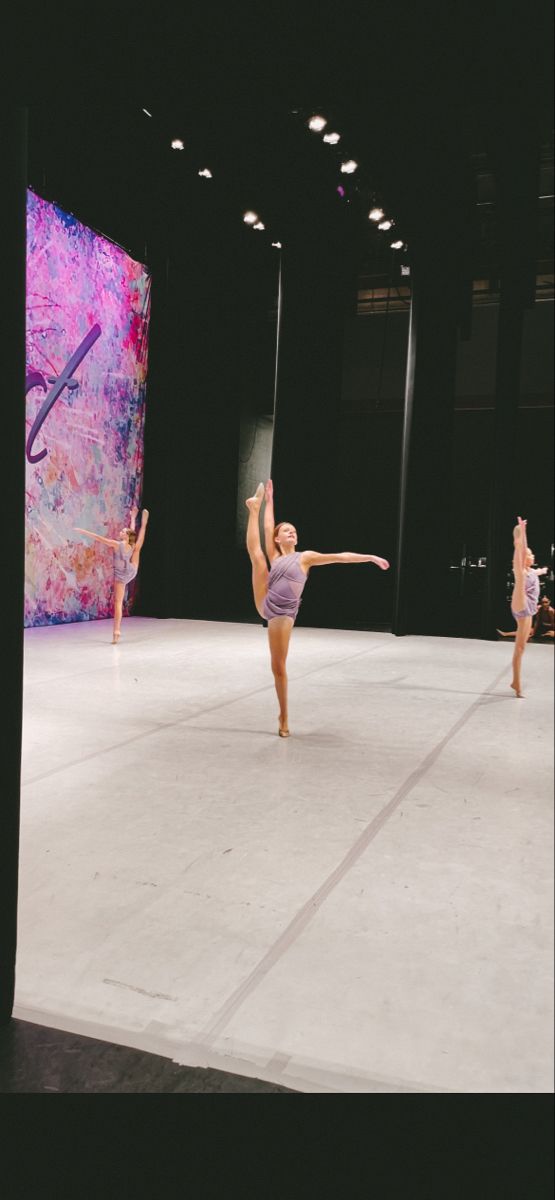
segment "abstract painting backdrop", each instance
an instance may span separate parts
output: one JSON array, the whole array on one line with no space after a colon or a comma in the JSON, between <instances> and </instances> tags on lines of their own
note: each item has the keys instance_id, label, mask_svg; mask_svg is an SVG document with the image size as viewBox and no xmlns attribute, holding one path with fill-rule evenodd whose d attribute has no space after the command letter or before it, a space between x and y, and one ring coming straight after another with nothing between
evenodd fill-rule
<instances>
[{"instance_id":1,"label":"abstract painting backdrop","mask_svg":"<svg viewBox=\"0 0 555 1200\"><path fill-rule=\"evenodd\" d=\"M75 217L29 190L27 210L26 549L25 626L31 626L102 618L112 615L112 550L73 532L78 525L113 538L127 521L132 503L140 505L150 302L150 277L147 269L110 241L79 222Z\"/></svg>"}]
</instances>

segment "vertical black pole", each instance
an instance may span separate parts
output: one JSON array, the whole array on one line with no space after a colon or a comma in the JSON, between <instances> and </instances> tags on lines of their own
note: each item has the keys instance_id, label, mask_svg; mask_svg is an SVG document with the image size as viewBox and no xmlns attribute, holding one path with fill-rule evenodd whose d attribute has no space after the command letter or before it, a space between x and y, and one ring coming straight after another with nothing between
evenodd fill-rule
<instances>
[{"instance_id":1,"label":"vertical black pole","mask_svg":"<svg viewBox=\"0 0 555 1200\"><path fill-rule=\"evenodd\" d=\"M449 631L449 554L450 491L455 381L458 295L456 273L449 250L449 239L437 230L437 243L431 244L423 237L413 251L411 312L406 377L398 535L398 553L392 630L398 637L408 633L446 635Z\"/></svg>"},{"instance_id":2,"label":"vertical black pole","mask_svg":"<svg viewBox=\"0 0 555 1200\"><path fill-rule=\"evenodd\" d=\"M487 561L486 603L484 612L483 637L494 637L496 628L506 615L506 579L512 560L512 530L518 515L526 517L527 497L522 494L517 444L524 310L535 304L537 219L539 183L539 133L534 124L519 110L511 127L511 134L501 141L498 151L495 172L500 272L500 302L497 347L494 443L492 452Z\"/></svg>"},{"instance_id":3,"label":"vertical black pole","mask_svg":"<svg viewBox=\"0 0 555 1200\"><path fill-rule=\"evenodd\" d=\"M274 428L272 436L271 464L270 468L271 478L273 475L274 437L276 416L278 389L278 380L280 357L280 342L282 311L282 268L281 249L279 255L277 306L276 342L275 353L274 392L273 414Z\"/></svg>"},{"instance_id":4,"label":"vertical black pole","mask_svg":"<svg viewBox=\"0 0 555 1200\"><path fill-rule=\"evenodd\" d=\"M3 388L4 392L3 435L0 441L0 476L2 480L6 519L3 523L2 546L4 560L8 565L8 577L1 593L2 665L2 682L5 701L1 726L0 771L0 1023L9 1022L13 1009L16 947L23 669L25 438L25 269L26 247L27 125L27 109L19 108L4 113L0 126L0 153L3 166L4 238L0 300L0 327L4 339L3 366Z\"/></svg>"},{"instance_id":5,"label":"vertical black pole","mask_svg":"<svg viewBox=\"0 0 555 1200\"><path fill-rule=\"evenodd\" d=\"M486 592L486 607L483 632L485 637L493 637L506 609L506 576L511 564L512 552L512 530L518 515L527 515L511 511L511 497L514 505L519 503L518 495L517 430L523 326L523 308L518 289L505 285L502 280L500 302L497 347L495 414L488 533ZM525 509L525 497L521 498Z\"/></svg>"},{"instance_id":6,"label":"vertical black pole","mask_svg":"<svg viewBox=\"0 0 555 1200\"><path fill-rule=\"evenodd\" d=\"M407 632L409 584L407 578L407 552L405 532L407 505L407 494L413 412L413 407L417 328L417 319L413 294L411 301L405 387L405 399L401 462L398 534L398 553L392 626L392 632L400 637Z\"/></svg>"}]
</instances>

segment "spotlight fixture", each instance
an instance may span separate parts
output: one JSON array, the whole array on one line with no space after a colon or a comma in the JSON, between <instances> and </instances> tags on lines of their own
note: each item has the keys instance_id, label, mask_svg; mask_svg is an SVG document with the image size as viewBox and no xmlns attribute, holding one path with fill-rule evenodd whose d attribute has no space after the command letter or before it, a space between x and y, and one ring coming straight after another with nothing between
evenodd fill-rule
<instances>
[{"instance_id":1,"label":"spotlight fixture","mask_svg":"<svg viewBox=\"0 0 555 1200\"><path fill-rule=\"evenodd\" d=\"M405 264L401 264L401 275L404 276L410 276L410 266Z\"/></svg>"},{"instance_id":2,"label":"spotlight fixture","mask_svg":"<svg viewBox=\"0 0 555 1200\"><path fill-rule=\"evenodd\" d=\"M254 226L259 219L258 214L253 211L249 210L243 214L243 221L248 225Z\"/></svg>"},{"instance_id":3,"label":"spotlight fixture","mask_svg":"<svg viewBox=\"0 0 555 1200\"><path fill-rule=\"evenodd\" d=\"M331 132L323 135L323 141L328 144L335 145L340 141L340 134L336 132Z\"/></svg>"},{"instance_id":4,"label":"spotlight fixture","mask_svg":"<svg viewBox=\"0 0 555 1200\"><path fill-rule=\"evenodd\" d=\"M259 220L252 227L253 229L258 230L264 230L265 226L263 222Z\"/></svg>"},{"instance_id":5,"label":"spotlight fixture","mask_svg":"<svg viewBox=\"0 0 555 1200\"><path fill-rule=\"evenodd\" d=\"M181 151L185 149L184 142L178 138L174 138L171 143L171 147L172 149Z\"/></svg>"},{"instance_id":6,"label":"spotlight fixture","mask_svg":"<svg viewBox=\"0 0 555 1200\"><path fill-rule=\"evenodd\" d=\"M345 190L340 184L336 189L337 193L342 197L346 196L345 195Z\"/></svg>"},{"instance_id":7,"label":"spotlight fixture","mask_svg":"<svg viewBox=\"0 0 555 1200\"><path fill-rule=\"evenodd\" d=\"M352 174L356 171L358 167L358 163L353 159L349 159L341 164L340 169L342 173L347 174Z\"/></svg>"},{"instance_id":8,"label":"spotlight fixture","mask_svg":"<svg viewBox=\"0 0 555 1200\"><path fill-rule=\"evenodd\" d=\"M149 112L146 108L142 108L142 112L146 114L148 117L152 118L152 113Z\"/></svg>"},{"instance_id":9,"label":"spotlight fixture","mask_svg":"<svg viewBox=\"0 0 555 1200\"><path fill-rule=\"evenodd\" d=\"M317 132L321 132L325 128L327 124L327 120L321 115L316 114L310 118L308 122L308 126L312 131Z\"/></svg>"},{"instance_id":10,"label":"spotlight fixture","mask_svg":"<svg viewBox=\"0 0 555 1200\"><path fill-rule=\"evenodd\" d=\"M395 241L390 244L390 248L395 250L399 250L403 248L404 244L402 240L398 240L396 241Z\"/></svg>"},{"instance_id":11,"label":"spotlight fixture","mask_svg":"<svg viewBox=\"0 0 555 1200\"><path fill-rule=\"evenodd\" d=\"M390 229L393 225L393 220L388 219L381 221L378 225L378 229L382 231L386 231Z\"/></svg>"},{"instance_id":12,"label":"spotlight fixture","mask_svg":"<svg viewBox=\"0 0 555 1200\"><path fill-rule=\"evenodd\" d=\"M213 177L211 171L207 168L205 168L198 171L198 175L205 178L210 179Z\"/></svg>"},{"instance_id":13,"label":"spotlight fixture","mask_svg":"<svg viewBox=\"0 0 555 1200\"><path fill-rule=\"evenodd\" d=\"M368 215L369 219L375 222L381 221L385 215L384 210L379 207L375 207L370 210Z\"/></svg>"},{"instance_id":14,"label":"spotlight fixture","mask_svg":"<svg viewBox=\"0 0 555 1200\"><path fill-rule=\"evenodd\" d=\"M281 249L282 247L282 243L278 241L271 243L272 247L278 248Z\"/></svg>"}]
</instances>

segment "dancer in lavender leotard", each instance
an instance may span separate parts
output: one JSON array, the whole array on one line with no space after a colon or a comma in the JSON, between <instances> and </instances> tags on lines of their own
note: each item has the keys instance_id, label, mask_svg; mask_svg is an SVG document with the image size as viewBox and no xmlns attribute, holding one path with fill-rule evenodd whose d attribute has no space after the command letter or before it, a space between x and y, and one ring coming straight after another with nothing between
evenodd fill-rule
<instances>
[{"instance_id":1,"label":"dancer in lavender leotard","mask_svg":"<svg viewBox=\"0 0 555 1200\"><path fill-rule=\"evenodd\" d=\"M310 567L331 564L372 562L385 571L390 567L387 560L374 555L349 552L322 554L315 551L296 551L297 534L294 526L284 521L275 526L272 481L268 480L266 487L261 483L253 496L245 501L249 512L247 532L247 548L252 565L252 579L255 604L260 615L267 620L272 669L279 706L279 736L289 737L286 663L291 633L301 601L302 594ZM270 564L269 570L260 540L259 517L263 497L266 501L264 519L265 551Z\"/></svg>"},{"instance_id":2,"label":"dancer in lavender leotard","mask_svg":"<svg viewBox=\"0 0 555 1200\"><path fill-rule=\"evenodd\" d=\"M114 608L113 643L118 644L120 637L124 595L126 587L136 577L139 567L140 553L144 542L149 514L148 509L143 509L140 528L137 535L135 526L138 509L134 506L131 511L129 527L122 527L117 541L76 526L76 530L112 548L114 552Z\"/></svg>"},{"instance_id":3,"label":"dancer in lavender leotard","mask_svg":"<svg viewBox=\"0 0 555 1200\"><path fill-rule=\"evenodd\" d=\"M518 698L522 698L521 683L521 662L525 647L530 635L532 620L538 609L538 601L540 589L539 575L547 573L547 568L534 568L535 555L527 544L526 528L527 522L518 516L518 522L513 531L513 541L514 545L513 562L514 585L511 601L511 610L517 626L512 664L513 668L513 677L510 685Z\"/></svg>"}]
</instances>

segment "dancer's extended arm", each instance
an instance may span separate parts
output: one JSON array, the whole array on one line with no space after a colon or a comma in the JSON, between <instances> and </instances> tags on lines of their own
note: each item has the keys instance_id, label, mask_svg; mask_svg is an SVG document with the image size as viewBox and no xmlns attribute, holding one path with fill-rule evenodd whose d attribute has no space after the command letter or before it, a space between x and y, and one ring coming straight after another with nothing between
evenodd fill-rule
<instances>
[{"instance_id":1,"label":"dancer's extended arm","mask_svg":"<svg viewBox=\"0 0 555 1200\"><path fill-rule=\"evenodd\" d=\"M371 562L378 566L383 570L387 570L390 564L387 560L375 555L368 555L351 552L343 552L332 554L324 554L314 551L305 551L301 553L301 564L304 569L309 569L313 566L336 564L362 563Z\"/></svg>"},{"instance_id":2,"label":"dancer's extended arm","mask_svg":"<svg viewBox=\"0 0 555 1200\"><path fill-rule=\"evenodd\" d=\"M279 554L273 536L275 525L275 520L273 490L273 483L271 479L265 484L265 505L263 521L265 550L268 559L272 562Z\"/></svg>"},{"instance_id":3,"label":"dancer's extended arm","mask_svg":"<svg viewBox=\"0 0 555 1200\"><path fill-rule=\"evenodd\" d=\"M82 533L104 544L117 549L121 543L117 540L111 539L80 527L74 527L74 530Z\"/></svg>"}]
</instances>

